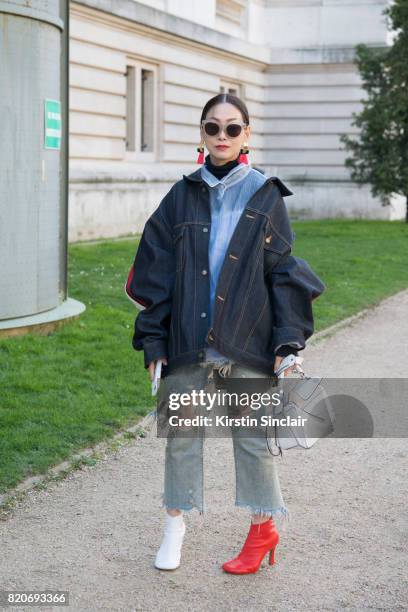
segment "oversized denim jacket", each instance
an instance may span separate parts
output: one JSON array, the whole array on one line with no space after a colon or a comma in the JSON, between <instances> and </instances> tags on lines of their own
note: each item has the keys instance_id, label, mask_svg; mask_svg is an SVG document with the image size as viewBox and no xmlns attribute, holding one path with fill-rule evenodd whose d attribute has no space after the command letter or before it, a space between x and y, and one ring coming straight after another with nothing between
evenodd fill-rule
<instances>
[{"instance_id":1,"label":"oversized denim jacket","mask_svg":"<svg viewBox=\"0 0 408 612\"><path fill-rule=\"evenodd\" d=\"M212 346L226 357L272 376L276 351L280 346L289 344L302 350L315 329L311 302L322 294L326 287L306 261L290 254L294 237L283 196L293 195L277 177L269 177L249 200L235 228L218 278L212 327L208 329L208 318L201 313L209 313L210 298L208 249L211 221L208 186L202 178L199 169L176 182L147 221L125 285L126 294L140 310L135 319L132 343L134 350L144 350L145 368L156 359L166 356L168 363L161 368L163 378L177 367L205 361L205 347Z\"/></svg>"}]
</instances>

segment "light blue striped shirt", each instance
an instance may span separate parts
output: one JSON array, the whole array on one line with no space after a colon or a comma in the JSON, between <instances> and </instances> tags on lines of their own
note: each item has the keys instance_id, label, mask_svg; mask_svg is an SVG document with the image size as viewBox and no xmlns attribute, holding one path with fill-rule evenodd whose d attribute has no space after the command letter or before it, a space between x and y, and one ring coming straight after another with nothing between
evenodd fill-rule
<instances>
[{"instance_id":1,"label":"light blue striped shirt","mask_svg":"<svg viewBox=\"0 0 408 612\"><path fill-rule=\"evenodd\" d=\"M233 168L228 174L221 179L217 179L204 164L201 168L201 175L203 179L210 187L211 227L209 246L210 285L210 318L209 327L212 327L216 286L218 278L226 253L228 246L236 226L249 200L267 179L263 174L249 165L241 163ZM209 346L206 350L206 361L226 361L228 358Z\"/></svg>"}]
</instances>

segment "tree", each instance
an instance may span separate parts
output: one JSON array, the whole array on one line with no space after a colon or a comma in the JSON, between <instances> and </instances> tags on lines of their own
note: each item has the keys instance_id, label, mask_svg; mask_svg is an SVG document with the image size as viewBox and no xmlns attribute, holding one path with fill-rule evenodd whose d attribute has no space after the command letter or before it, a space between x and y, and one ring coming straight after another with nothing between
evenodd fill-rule
<instances>
[{"instance_id":1,"label":"tree","mask_svg":"<svg viewBox=\"0 0 408 612\"><path fill-rule=\"evenodd\" d=\"M360 113L353 113L352 124L360 129L357 137L342 135L340 139L352 156L346 159L345 164L351 171L351 178L358 183L371 184L371 195L380 197L384 205L389 205L392 193L403 195L406 199L406 219L408 223L408 4L407 0L396 0L384 13L388 19L388 27L395 35L392 46L381 48L371 48L366 45L357 45L355 62L362 78L362 86L366 93L366 98L362 100L363 108Z\"/></svg>"}]
</instances>

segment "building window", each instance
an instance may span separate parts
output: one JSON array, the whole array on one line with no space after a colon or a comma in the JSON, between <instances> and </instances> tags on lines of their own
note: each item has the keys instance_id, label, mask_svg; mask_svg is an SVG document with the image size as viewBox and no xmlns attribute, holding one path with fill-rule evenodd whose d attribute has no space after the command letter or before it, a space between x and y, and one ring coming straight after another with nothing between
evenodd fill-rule
<instances>
[{"instance_id":1,"label":"building window","mask_svg":"<svg viewBox=\"0 0 408 612\"><path fill-rule=\"evenodd\" d=\"M221 81L220 86L220 93L227 93L240 97L242 97L242 89L240 84L238 83L223 81Z\"/></svg>"},{"instance_id":2,"label":"building window","mask_svg":"<svg viewBox=\"0 0 408 612\"><path fill-rule=\"evenodd\" d=\"M126 149L128 158L149 161L154 161L156 152L157 114L157 67L146 63L132 60L128 63L126 74Z\"/></svg>"},{"instance_id":3,"label":"building window","mask_svg":"<svg viewBox=\"0 0 408 612\"><path fill-rule=\"evenodd\" d=\"M126 151L136 151L136 132L135 128L136 108L136 68L133 66L127 66L126 79Z\"/></svg>"},{"instance_id":4,"label":"building window","mask_svg":"<svg viewBox=\"0 0 408 612\"><path fill-rule=\"evenodd\" d=\"M141 114L140 116L141 150L144 151L150 152L154 150L154 144L153 140L154 136L154 116L153 112L154 106L154 72L146 69L142 69L141 74Z\"/></svg>"}]
</instances>

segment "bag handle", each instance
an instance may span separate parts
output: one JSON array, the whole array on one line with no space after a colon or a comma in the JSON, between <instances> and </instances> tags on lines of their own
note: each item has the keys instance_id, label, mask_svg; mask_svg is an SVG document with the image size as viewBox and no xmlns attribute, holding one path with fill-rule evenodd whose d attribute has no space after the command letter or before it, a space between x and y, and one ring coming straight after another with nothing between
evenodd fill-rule
<instances>
[{"instance_id":1,"label":"bag handle","mask_svg":"<svg viewBox=\"0 0 408 612\"><path fill-rule=\"evenodd\" d=\"M285 376L284 371L290 367L297 365L293 371L300 374L301 378L305 378L305 372L300 366L303 362L305 358L293 354L289 354L283 359L278 368L275 372L275 375L279 378L284 378Z\"/></svg>"}]
</instances>

